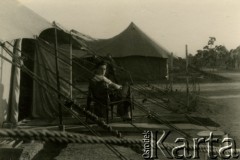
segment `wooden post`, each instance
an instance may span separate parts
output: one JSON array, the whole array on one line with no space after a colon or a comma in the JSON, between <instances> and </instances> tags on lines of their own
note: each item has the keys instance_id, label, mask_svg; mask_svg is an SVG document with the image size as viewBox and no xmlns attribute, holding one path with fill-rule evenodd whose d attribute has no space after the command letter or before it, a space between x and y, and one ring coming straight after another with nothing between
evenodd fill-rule
<instances>
[{"instance_id":1,"label":"wooden post","mask_svg":"<svg viewBox=\"0 0 240 160\"><path fill-rule=\"evenodd\" d=\"M169 87L170 83L169 85L170 75L169 71L170 73L169 64L169 59L167 59L166 62L166 75L165 88L168 92L169 91Z\"/></svg>"},{"instance_id":2,"label":"wooden post","mask_svg":"<svg viewBox=\"0 0 240 160\"><path fill-rule=\"evenodd\" d=\"M171 53L170 64L170 89L172 93L173 90L173 53Z\"/></svg>"},{"instance_id":3,"label":"wooden post","mask_svg":"<svg viewBox=\"0 0 240 160\"><path fill-rule=\"evenodd\" d=\"M1 57L0 65L1 63L0 70L0 85L2 82L3 77L2 79L3 71L3 60ZM0 42L0 55L3 55L3 49L2 45L3 45L1 41Z\"/></svg>"},{"instance_id":4,"label":"wooden post","mask_svg":"<svg viewBox=\"0 0 240 160\"><path fill-rule=\"evenodd\" d=\"M69 43L70 45L70 98L72 99L73 98L72 95L72 88L73 90L72 84L73 86L73 82L72 75L73 77L73 73L72 69L73 71L72 64L72 36L70 31Z\"/></svg>"},{"instance_id":5,"label":"wooden post","mask_svg":"<svg viewBox=\"0 0 240 160\"><path fill-rule=\"evenodd\" d=\"M0 112L0 127L1 129L4 121L4 106L1 105L5 105L2 103L4 102L3 97L4 88L2 74L3 76L3 60L4 59L0 58L0 105L1 103ZM2 43L0 40L0 55L3 56L3 50Z\"/></svg>"},{"instance_id":6,"label":"wooden post","mask_svg":"<svg viewBox=\"0 0 240 160\"><path fill-rule=\"evenodd\" d=\"M54 44L55 56L56 74L57 84L57 88L58 92L61 92L60 89L59 71L58 60L58 53L57 46L58 48L57 33L57 27L54 21L53 23L55 30L55 40ZM64 131L64 128L62 114L62 107L59 101L58 105L59 113L59 129L62 131ZM62 99L61 98L60 94L58 94L58 100Z\"/></svg>"},{"instance_id":7,"label":"wooden post","mask_svg":"<svg viewBox=\"0 0 240 160\"><path fill-rule=\"evenodd\" d=\"M186 86L187 100L187 107L189 107L189 79L188 66L188 47L186 44Z\"/></svg>"}]
</instances>

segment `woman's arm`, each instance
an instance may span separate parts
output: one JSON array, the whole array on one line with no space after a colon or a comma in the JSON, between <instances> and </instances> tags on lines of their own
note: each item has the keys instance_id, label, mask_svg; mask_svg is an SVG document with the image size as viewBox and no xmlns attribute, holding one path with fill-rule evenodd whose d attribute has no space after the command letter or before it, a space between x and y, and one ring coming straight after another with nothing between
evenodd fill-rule
<instances>
[{"instance_id":1,"label":"woman's arm","mask_svg":"<svg viewBox=\"0 0 240 160\"><path fill-rule=\"evenodd\" d=\"M110 80L104 76L104 79L103 80L110 86L116 89L121 89L122 87L122 86L115 83L114 83Z\"/></svg>"}]
</instances>

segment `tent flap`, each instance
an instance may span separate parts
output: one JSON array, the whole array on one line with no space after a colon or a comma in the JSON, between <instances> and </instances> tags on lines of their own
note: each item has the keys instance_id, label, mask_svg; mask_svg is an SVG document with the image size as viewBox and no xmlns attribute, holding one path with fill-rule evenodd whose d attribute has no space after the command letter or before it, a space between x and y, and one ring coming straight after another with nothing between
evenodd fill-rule
<instances>
[{"instance_id":1,"label":"tent flap","mask_svg":"<svg viewBox=\"0 0 240 160\"><path fill-rule=\"evenodd\" d=\"M33 92L32 116L36 118L42 117L47 118L53 118L58 116L58 93L49 87L49 85L57 89L57 81L56 72L55 57L54 46L49 44L47 44L41 41L37 41L37 45L35 57L36 64L34 66L34 73L40 78L46 82L47 83L41 83L40 85L38 81L34 81ZM60 92L66 96L69 96L70 94L70 58L69 52L63 52L63 51L59 49L59 57L58 61L59 65L60 89Z\"/></svg>"}]
</instances>

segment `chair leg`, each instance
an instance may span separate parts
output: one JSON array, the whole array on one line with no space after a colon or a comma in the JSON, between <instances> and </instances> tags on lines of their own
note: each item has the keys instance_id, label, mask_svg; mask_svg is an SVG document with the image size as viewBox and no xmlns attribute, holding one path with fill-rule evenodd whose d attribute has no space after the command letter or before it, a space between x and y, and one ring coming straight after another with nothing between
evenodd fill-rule
<instances>
[{"instance_id":1,"label":"chair leg","mask_svg":"<svg viewBox=\"0 0 240 160\"><path fill-rule=\"evenodd\" d=\"M111 118L113 121L113 107L115 106L111 105Z\"/></svg>"},{"instance_id":2,"label":"chair leg","mask_svg":"<svg viewBox=\"0 0 240 160\"><path fill-rule=\"evenodd\" d=\"M131 123L133 120L133 116L132 109L132 105L130 105L130 111Z\"/></svg>"},{"instance_id":3,"label":"chair leg","mask_svg":"<svg viewBox=\"0 0 240 160\"><path fill-rule=\"evenodd\" d=\"M106 112L106 117L107 125L109 122L109 113L108 115L109 111L108 107L107 105Z\"/></svg>"}]
</instances>

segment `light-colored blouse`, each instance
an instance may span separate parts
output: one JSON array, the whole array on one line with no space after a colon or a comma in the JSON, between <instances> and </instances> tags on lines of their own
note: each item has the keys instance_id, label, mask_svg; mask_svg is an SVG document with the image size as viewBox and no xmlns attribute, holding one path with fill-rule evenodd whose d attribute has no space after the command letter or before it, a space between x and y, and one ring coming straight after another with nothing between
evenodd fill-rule
<instances>
[{"instance_id":1,"label":"light-colored blouse","mask_svg":"<svg viewBox=\"0 0 240 160\"><path fill-rule=\"evenodd\" d=\"M109 86L114 87L116 89L121 89L122 87L122 86L112 82L112 81L103 75L98 75L96 74L92 79L92 81L97 81L95 82L103 81Z\"/></svg>"}]
</instances>

